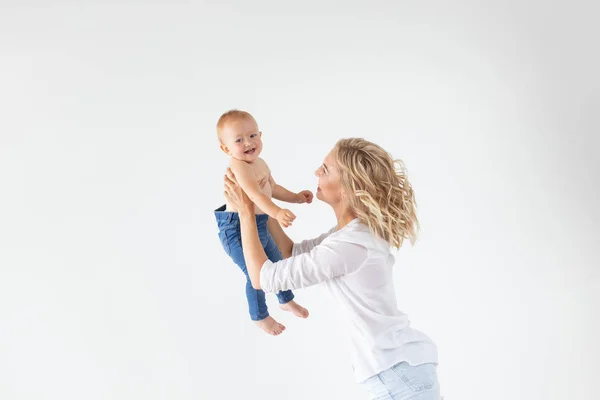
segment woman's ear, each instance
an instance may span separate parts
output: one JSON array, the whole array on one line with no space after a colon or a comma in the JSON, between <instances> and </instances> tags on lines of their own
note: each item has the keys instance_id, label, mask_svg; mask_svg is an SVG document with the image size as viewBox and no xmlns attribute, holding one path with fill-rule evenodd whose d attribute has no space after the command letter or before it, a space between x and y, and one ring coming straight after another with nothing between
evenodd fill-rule
<instances>
[{"instance_id":1,"label":"woman's ear","mask_svg":"<svg viewBox=\"0 0 600 400\"><path fill-rule=\"evenodd\" d=\"M348 197L349 197L344 189L342 189L341 194L341 198L342 202L347 203L348 199Z\"/></svg>"}]
</instances>

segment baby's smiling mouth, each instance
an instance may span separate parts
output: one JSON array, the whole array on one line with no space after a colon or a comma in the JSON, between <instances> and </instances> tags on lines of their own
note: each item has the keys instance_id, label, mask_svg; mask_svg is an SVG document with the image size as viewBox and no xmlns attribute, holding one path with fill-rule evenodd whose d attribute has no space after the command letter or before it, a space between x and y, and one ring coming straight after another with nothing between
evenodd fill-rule
<instances>
[{"instance_id":1,"label":"baby's smiling mouth","mask_svg":"<svg viewBox=\"0 0 600 400\"><path fill-rule=\"evenodd\" d=\"M255 148L253 148L248 150L247 150L243 153L248 154L253 154L255 152Z\"/></svg>"}]
</instances>

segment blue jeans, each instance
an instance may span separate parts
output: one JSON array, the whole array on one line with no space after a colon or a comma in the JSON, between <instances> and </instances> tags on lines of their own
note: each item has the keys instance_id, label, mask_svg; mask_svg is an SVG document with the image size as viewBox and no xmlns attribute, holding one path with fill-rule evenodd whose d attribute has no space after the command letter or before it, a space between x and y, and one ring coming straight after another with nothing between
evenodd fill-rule
<instances>
[{"instance_id":1,"label":"blue jeans","mask_svg":"<svg viewBox=\"0 0 600 400\"><path fill-rule=\"evenodd\" d=\"M362 384L373 397L373 400L440 400L440 389L437 377L437 368L436 364L430 363L412 366L405 362L402 362L382 372L367 379Z\"/></svg>"},{"instance_id":2,"label":"blue jeans","mask_svg":"<svg viewBox=\"0 0 600 400\"><path fill-rule=\"evenodd\" d=\"M238 212L225 212L226 205L224 205L214 211L218 225L220 241L225 251L239 267L246 276L246 295L248 303L250 316L252 320L257 321L267 318L269 315L265 299L265 293L261 290L257 290L253 288L247 270L242 248L240 225ZM264 214L256 215L256 221L260 240L267 256L271 261L276 262L283 258L274 240L268 231L267 226L268 215ZM277 297L280 304L284 304L290 301L295 297L291 290L278 292Z\"/></svg>"}]
</instances>

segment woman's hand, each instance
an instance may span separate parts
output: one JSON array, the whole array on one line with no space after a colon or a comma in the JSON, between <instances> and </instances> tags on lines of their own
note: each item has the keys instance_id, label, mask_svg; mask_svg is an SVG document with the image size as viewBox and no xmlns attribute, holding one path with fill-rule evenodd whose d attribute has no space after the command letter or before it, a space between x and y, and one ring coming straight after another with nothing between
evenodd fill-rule
<instances>
[{"instance_id":1,"label":"woman's hand","mask_svg":"<svg viewBox=\"0 0 600 400\"><path fill-rule=\"evenodd\" d=\"M227 173L224 177L224 182L225 196L228 203L232 205L239 212L254 212L254 204L246 194L237 181L233 173L229 167Z\"/></svg>"}]
</instances>

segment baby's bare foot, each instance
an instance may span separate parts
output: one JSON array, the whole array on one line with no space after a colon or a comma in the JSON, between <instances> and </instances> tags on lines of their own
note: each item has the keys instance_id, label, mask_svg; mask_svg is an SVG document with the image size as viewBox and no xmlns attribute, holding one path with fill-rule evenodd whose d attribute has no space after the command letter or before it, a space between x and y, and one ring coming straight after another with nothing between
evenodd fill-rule
<instances>
[{"instance_id":1,"label":"baby's bare foot","mask_svg":"<svg viewBox=\"0 0 600 400\"><path fill-rule=\"evenodd\" d=\"M284 304L280 304L280 308L286 311L292 312L294 315L300 318L307 318L309 314L308 310L297 304L295 301L292 300Z\"/></svg>"},{"instance_id":2,"label":"baby's bare foot","mask_svg":"<svg viewBox=\"0 0 600 400\"><path fill-rule=\"evenodd\" d=\"M280 334L286 329L285 326L279 323L270 316L262 320L258 321L254 321L256 325L262 329L267 333L275 336Z\"/></svg>"}]
</instances>

